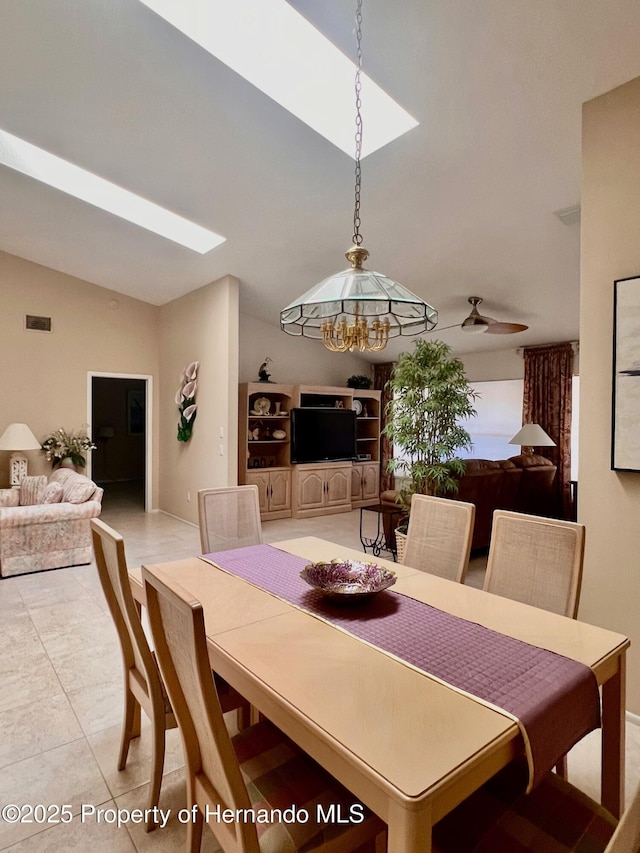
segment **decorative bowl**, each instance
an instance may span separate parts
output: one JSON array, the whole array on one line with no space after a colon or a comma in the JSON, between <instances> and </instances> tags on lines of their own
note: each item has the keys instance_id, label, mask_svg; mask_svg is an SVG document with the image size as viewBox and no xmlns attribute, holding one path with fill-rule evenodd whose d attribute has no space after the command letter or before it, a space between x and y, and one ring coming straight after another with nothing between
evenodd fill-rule
<instances>
[{"instance_id":1,"label":"decorative bowl","mask_svg":"<svg viewBox=\"0 0 640 853\"><path fill-rule=\"evenodd\" d=\"M256 413L255 414L264 416L268 414L270 410L271 404L270 398L262 397L258 397L254 402L254 407L252 411Z\"/></svg>"},{"instance_id":2,"label":"decorative bowl","mask_svg":"<svg viewBox=\"0 0 640 853\"><path fill-rule=\"evenodd\" d=\"M306 566L299 575L303 580L326 596L338 601L362 601L395 584L397 575L391 570L383 568L375 564L362 561L344 560L335 559L329 562L317 562Z\"/></svg>"}]
</instances>

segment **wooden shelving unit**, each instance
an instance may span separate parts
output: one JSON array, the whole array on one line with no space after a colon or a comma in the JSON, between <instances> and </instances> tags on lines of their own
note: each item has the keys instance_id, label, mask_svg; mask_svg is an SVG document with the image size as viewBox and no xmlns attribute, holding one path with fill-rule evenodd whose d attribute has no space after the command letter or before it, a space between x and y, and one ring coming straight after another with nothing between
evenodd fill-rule
<instances>
[{"instance_id":1,"label":"wooden shelving unit","mask_svg":"<svg viewBox=\"0 0 640 853\"><path fill-rule=\"evenodd\" d=\"M255 484L259 487L261 513L263 520L287 517L306 517L349 511L353 508L377 503L379 499L380 459L380 392L327 386L305 385L287 385L257 382L240 385L238 483ZM290 465L290 408L306 406L338 407L357 410L357 462L334 462Z\"/></svg>"}]
</instances>

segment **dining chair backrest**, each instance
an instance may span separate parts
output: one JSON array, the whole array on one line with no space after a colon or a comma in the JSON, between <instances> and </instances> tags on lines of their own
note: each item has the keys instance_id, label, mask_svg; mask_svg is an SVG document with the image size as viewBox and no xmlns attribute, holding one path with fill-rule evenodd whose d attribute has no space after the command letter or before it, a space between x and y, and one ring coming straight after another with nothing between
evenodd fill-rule
<instances>
[{"instance_id":1,"label":"dining chair backrest","mask_svg":"<svg viewBox=\"0 0 640 853\"><path fill-rule=\"evenodd\" d=\"M125 554L125 547L123 537L99 519L91 519L91 525L95 557L98 573L111 615L115 624L121 648L125 670L142 688L143 694L142 699L146 694L151 704L155 699L159 710L164 708L164 701L159 672L149 646L131 590Z\"/></svg>"},{"instance_id":2,"label":"dining chair backrest","mask_svg":"<svg viewBox=\"0 0 640 853\"><path fill-rule=\"evenodd\" d=\"M259 494L257 485L239 486L203 489L198 492L198 506L201 546L203 554L262 543L262 533L259 502Z\"/></svg>"},{"instance_id":3,"label":"dining chair backrest","mask_svg":"<svg viewBox=\"0 0 640 853\"><path fill-rule=\"evenodd\" d=\"M224 719L209 662L202 604L155 567L153 573L143 566L142 572L150 624L160 668L181 732L187 770L187 784L191 787L189 801L208 804L211 809L250 809L250 800ZM255 828L251 822L238 821L231 824L220 823L216 831L223 849L257 852L259 848Z\"/></svg>"},{"instance_id":4,"label":"dining chair backrest","mask_svg":"<svg viewBox=\"0 0 640 853\"><path fill-rule=\"evenodd\" d=\"M582 576L585 538L585 526L574 522L523 514L502 510L495 510L484 586L486 591L573 618L577 616Z\"/></svg>"},{"instance_id":5,"label":"dining chair backrest","mask_svg":"<svg viewBox=\"0 0 640 853\"><path fill-rule=\"evenodd\" d=\"M468 566L470 553L475 513L475 506L469 503L438 497L414 494L412 498L409 524L403 561L405 565L445 578L459 582L464 582Z\"/></svg>"},{"instance_id":6,"label":"dining chair backrest","mask_svg":"<svg viewBox=\"0 0 640 853\"><path fill-rule=\"evenodd\" d=\"M166 730L177 726L176 720L166 696L156 661L150 649L131 590L122 536L99 519L91 519L91 525L95 559L100 580L117 632L121 649L124 677L124 711L120 747L117 765L119 772L125 769L131 740L140 734L140 708L151 719L151 772L148 791L148 807L145 822L147 832L156 827L155 812L159 799L164 763Z\"/></svg>"}]
</instances>

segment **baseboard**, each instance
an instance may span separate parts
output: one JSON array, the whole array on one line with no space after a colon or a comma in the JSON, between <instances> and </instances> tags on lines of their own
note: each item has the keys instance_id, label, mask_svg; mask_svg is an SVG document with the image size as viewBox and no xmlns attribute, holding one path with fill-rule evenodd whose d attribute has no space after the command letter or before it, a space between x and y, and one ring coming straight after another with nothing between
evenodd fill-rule
<instances>
[{"instance_id":1,"label":"baseboard","mask_svg":"<svg viewBox=\"0 0 640 853\"><path fill-rule=\"evenodd\" d=\"M626 711L625 714L626 721L635 726L640 726L640 715L635 714L629 711Z\"/></svg>"},{"instance_id":2,"label":"baseboard","mask_svg":"<svg viewBox=\"0 0 640 853\"><path fill-rule=\"evenodd\" d=\"M154 510L174 519L178 520L186 524L199 529L199 524L194 523L187 520L176 515L161 509L157 510Z\"/></svg>"}]
</instances>

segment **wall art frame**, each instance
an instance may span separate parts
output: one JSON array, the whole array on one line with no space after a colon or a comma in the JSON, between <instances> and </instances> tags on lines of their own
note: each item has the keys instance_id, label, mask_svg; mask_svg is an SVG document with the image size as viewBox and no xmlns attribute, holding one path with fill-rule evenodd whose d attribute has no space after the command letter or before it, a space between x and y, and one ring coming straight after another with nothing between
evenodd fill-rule
<instances>
[{"instance_id":1,"label":"wall art frame","mask_svg":"<svg viewBox=\"0 0 640 853\"><path fill-rule=\"evenodd\" d=\"M613 344L611 469L617 471L640 472L640 275L614 281Z\"/></svg>"}]
</instances>

